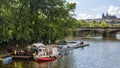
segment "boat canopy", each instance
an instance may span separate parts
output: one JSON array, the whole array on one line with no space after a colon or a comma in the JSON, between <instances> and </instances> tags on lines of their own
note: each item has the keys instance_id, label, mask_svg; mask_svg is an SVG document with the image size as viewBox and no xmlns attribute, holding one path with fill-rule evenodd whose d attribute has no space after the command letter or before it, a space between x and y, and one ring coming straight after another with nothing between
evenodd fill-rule
<instances>
[{"instance_id":1,"label":"boat canopy","mask_svg":"<svg viewBox=\"0 0 120 68\"><path fill-rule=\"evenodd\" d=\"M35 43L31 45L38 47L45 46L43 43Z\"/></svg>"}]
</instances>

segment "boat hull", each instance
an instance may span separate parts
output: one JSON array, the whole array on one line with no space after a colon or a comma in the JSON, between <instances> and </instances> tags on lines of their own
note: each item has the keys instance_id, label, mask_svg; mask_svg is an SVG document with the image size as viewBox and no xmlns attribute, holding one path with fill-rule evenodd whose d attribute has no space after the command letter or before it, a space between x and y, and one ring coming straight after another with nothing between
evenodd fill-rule
<instances>
[{"instance_id":1,"label":"boat hull","mask_svg":"<svg viewBox=\"0 0 120 68\"><path fill-rule=\"evenodd\" d=\"M56 58L46 57L39 57L41 58L37 58L37 61L43 62L47 61L51 61L55 59Z\"/></svg>"}]
</instances>

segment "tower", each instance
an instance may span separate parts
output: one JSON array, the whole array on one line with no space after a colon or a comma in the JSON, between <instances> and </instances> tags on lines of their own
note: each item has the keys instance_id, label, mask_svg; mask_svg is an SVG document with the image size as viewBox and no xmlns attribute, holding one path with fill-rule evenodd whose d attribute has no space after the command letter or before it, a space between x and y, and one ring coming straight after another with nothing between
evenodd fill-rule
<instances>
[{"instance_id":1,"label":"tower","mask_svg":"<svg viewBox=\"0 0 120 68\"><path fill-rule=\"evenodd\" d=\"M105 17L103 12L102 15L102 19L106 18Z\"/></svg>"},{"instance_id":2,"label":"tower","mask_svg":"<svg viewBox=\"0 0 120 68\"><path fill-rule=\"evenodd\" d=\"M107 11L106 16L108 16L108 12Z\"/></svg>"}]
</instances>

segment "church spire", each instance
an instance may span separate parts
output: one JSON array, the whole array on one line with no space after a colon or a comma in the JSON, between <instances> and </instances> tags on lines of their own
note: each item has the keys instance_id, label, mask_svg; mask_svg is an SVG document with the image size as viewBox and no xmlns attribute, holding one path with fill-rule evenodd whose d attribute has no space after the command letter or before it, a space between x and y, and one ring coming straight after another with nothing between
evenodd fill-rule
<instances>
[{"instance_id":1,"label":"church spire","mask_svg":"<svg viewBox=\"0 0 120 68\"><path fill-rule=\"evenodd\" d=\"M102 19L104 19L105 15L104 17L104 13L102 13Z\"/></svg>"},{"instance_id":2,"label":"church spire","mask_svg":"<svg viewBox=\"0 0 120 68\"><path fill-rule=\"evenodd\" d=\"M107 11L106 16L108 16L108 12Z\"/></svg>"}]
</instances>

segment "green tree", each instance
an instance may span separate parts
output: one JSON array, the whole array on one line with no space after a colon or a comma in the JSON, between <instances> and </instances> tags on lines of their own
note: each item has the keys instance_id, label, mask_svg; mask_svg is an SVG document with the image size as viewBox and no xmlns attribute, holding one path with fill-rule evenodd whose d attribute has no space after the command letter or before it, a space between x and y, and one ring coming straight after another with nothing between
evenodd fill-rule
<instances>
[{"instance_id":1,"label":"green tree","mask_svg":"<svg viewBox=\"0 0 120 68\"><path fill-rule=\"evenodd\" d=\"M58 39L68 36L69 34L73 32L77 25L76 24L76 20L74 17L73 19L74 11L76 4L74 3L68 3L64 0L29 0L3 0L1 1L0 2L0 33L1 31L0 38L0 43L4 43L21 44L37 42L39 40L41 40L45 42L46 43L48 43L48 40L52 40L50 41L53 42Z\"/></svg>"},{"instance_id":2,"label":"green tree","mask_svg":"<svg viewBox=\"0 0 120 68\"><path fill-rule=\"evenodd\" d=\"M99 27L103 27L107 26L107 23L103 21L100 21L98 25Z\"/></svg>"}]
</instances>

